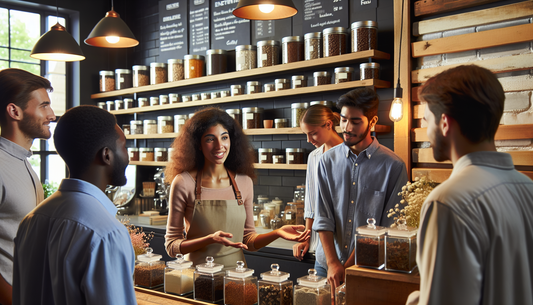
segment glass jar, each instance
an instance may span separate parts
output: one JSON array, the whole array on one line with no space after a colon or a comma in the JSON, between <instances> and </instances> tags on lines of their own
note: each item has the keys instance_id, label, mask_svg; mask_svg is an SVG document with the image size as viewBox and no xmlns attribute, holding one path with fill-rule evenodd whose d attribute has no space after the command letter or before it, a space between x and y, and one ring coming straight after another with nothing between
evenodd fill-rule
<instances>
[{"instance_id":1,"label":"glass jar","mask_svg":"<svg viewBox=\"0 0 533 305\"><path fill-rule=\"evenodd\" d=\"M273 164L285 164L285 160L284 155L273 155Z\"/></svg>"},{"instance_id":2,"label":"glass jar","mask_svg":"<svg viewBox=\"0 0 533 305\"><path fill-rule=\"evenodd\" d=\"M132 71L128 69L115 69L115 76L116 88L117 90L131 88L133 84L132 79Z\"/></svg>"},{"instance_id":3,"label":"glass jar","mask_svg":"<svg viewBox=\"0 0 533 305\"><path fill-rule=\"evenodd\" d=\"M134 275L135 285L150 288L156 287L162 285L164 282L164 276L165 262L160 260L162 257L162 255L151 253L153 252L152 248L147 248L147 253L142 255L138 255L137 260L135 264Z\"/></svg>"},{"instance_id":4,"label":"glass jar","mask_svg":"<svg viewBox=\"0 0 533 305\"><path fill-rule=\"evenodd\" d=\"M305 154L305 149L301 148L286 148L286 164L305 164L305 159L304 152Z\"/></svg>"},{"instance_id":5,"label":"glass jar","mask_svg":"<svg viewBox=\"0 0 533 305\"><path fill-rule=\"evenodd\" d=\"M352 42L351 51L354 52L369 50L377 49L377 37L378 27L377 22L368 20L370 21L363 21L353 22L351 25L351 30Z\"/></svg>"},{"instance_id":6,"label":"glass jar","mask_svg":"<svg viewBox=\"0 0 533 305\"><path fill-rule=\"evenodd\" d=\"M158 125L157 123L158 128L158 132L159 134L166 133L173 133L174 131L174 124L173 117L171 116L158 116L157 119Z\"/></svg>"},{"instance_id":7,"label":"glass jar","mask_svg":"<svg viewBox=\"0 0 533 305\"><path fill-rule=\"evenodd\" d=\"M152 62L154 63L150 63L150 84L152 85L157 84L164 83L168 81L168 72L166 63L160 63Z\"/></svg>"},{"instance_id":8,"label":"glass jar","mask_svg":"<svg viewBox=\"0 0 533 305\"><path fill-rule=\"evenodd\" d=\"M98 102L97 105L98 108L106 110L107 109L106 102Z\"/></svg>"},{"instance_id":9,"label":"glass jar","mask_svg":"<svg viewBox=\"0 0 533 305\"><path fill-rule=\"evenodd\" d=\"M189 95L183 95L182 98L182 102L188 102L192 101L192 97Z\"/></svg>"},{"instance_id":10,"label":"glass jar","mask_svg":"<svg viewBox=\"0 0 533 305\"><path fill-rule=\"evenodd\" d=\"M244 261L238 261L236 269L227 270L224 279L224 304L235 304L252 305L257 303L258 294L257 289L257 277L253 276L254 270L245 267Z\"/></svg>"},{"instance_id":11,"label":"glass jar","mask_svg":"<svg viewBox=\"0 0 533 305\"><path fill-rule=\"evenodd\" d=\"M131 98L125 98L124 101L124 109L129 109L134 108L134 103L133 105L134 100Z\"/></svg>"},{"instance_id":12,"label":"glass jar","mask_svg":"<svg viewBox=\"0 0 533 305\"><path fill-rule=\"evenodd\" d=\"M305 60L317 59L322 57L322 33L320 32L311 32L313 33L308 33L304 35L304 51L305 55L304 56Z\"/></svg>"},{"instance_id":13,"label":"glass jar","mask_svg":"<svg viewBox=\"0 0 533 305\"><path fill-rule=\"evenodd\" d=\"M318 105L316 104L325 106L329 108L333 108L334 105L332 101L312 101L308 104L311 106L316 105Z\"/></svg>"},{"instance_id":14,"label":"glass jar","mask_svg":"<svg viewBox=\"0 0 533 305\"><path fill-rule=\"evenodd\" d=\"M278 304L282 305L289 304L293 304L293 284L290 279L289 281L290 273L279 271L279 264L271 264L271 271L261 273L261 278L258 282L258 291L259 301L258 305L263 305Z\"/></svg>"},{"instance_id":15,"label":"glass jar","mask_svg":"<svg viewBox=\"0 0 533 305\"><path fill-rule=\"evenodd\" d=\"M257 62L257 47L250 45L240 45L235 47L236 55L236 71L241 71L256 68Z\"/></svg>"},{"instance_id":16,"label":"glass jar","mask_svg":"<svg viewBox=\"0 0 533 305\"><path fill-rule=\"evenodd\" d=\"M192 94L191 96L191 100L193 101L197 101L201 100L201 95L199 94Z\"/></svg>"},{"instance_id":17,"label":"glass jar","mask_svg":"<svg viewBox=\"0 0 533 305\"><path fill-rule=\"evenodd\" d=\"M115 75L113 71L107 71L103 70L98 72L99 73L100 92L106 92L115 90Z\"/></svg>"},{"instance_id":18,"label":"glass jar","mask_svg":"<svg viewBox=\"0 0 533 305\"><path fill-rule=\"evenodd\" d=\"M188 115L175 115L174 118L174 132L176 132L176 133L180 131L182 126L185 125L186 121L190 118L189 117Z\"/></svg>"},{"instance_id":19,"label":"glass jar","mask_svg":"<svg viewBox=\"0 0 533 305\"><path fill-rule=\"evenodd\" d=\"M231 96L230 90L221 90L220 93L220 97L227 97Z\"/></svg>"},{"instance_id":20,"label":"glass jar","mask_svg":"<svg viewBox=\"0 0 533 305\"><path fill-rule=\"evenodd\" d=\"M327 284L327 279L317 275L316 269L308 269L308 276L301 277L297 279L297 284L294 288L294 305L329 304L327 305L331 304L331 289L329 284Z\"/></svg>"},{"instance_id":21,"label":"glass jar","mask_svg":"<svg viewBox=\"0 0 533 305\"><path fill-rule=\"evenodd\" d=\"M242 121L242 116L241 111L240 109L226 109L226 113L228 113L240 126Z\"/></svg>"},{"instance_id":22,"label":"glass jar","mask_svg":"<svg viewBox=\"0 0 533 305\"><path fill-rule=\"evenodd\" d=\"M334 27L330 28L323 29L323 52L324 56L322 57L327 57L339 55L347 53L346 40L347 42L347 35L346 31L344 27Z\"/></svg>"},{"instance_id":23,"label":"glass jar","mask_svg":"<svg viewBox=\"0 0 533 305\"><path fill-rule=\"evenodd\" d=\"M282 38L282 62L283 64L295 62L304 60L304 48L303 39L299 36L290 36Z\"/></svg>"},{"instance_id":24,"label":"glass jar","mask_svg":"<svg viewBox=\"0 0 533 305\"><path fill-rule=\"evenodd\" d=\"M164 292L167 293L179 295L184 295L193 292L193 286L194 268L192 267L193 263L189 261L185 260L182 254L176 254L176 260L166 262L164 281Z\"/></svg>"},{"instance_id":25,"label":"glass jar","mask_svg":"<svg viewBox=\"0 0 533 305\"><path fill-rule=\"evenodd\" d=\"M297 208L296 203L292 202L288 202L285 208L285 215L284 213L285 220L285 224L288 225L296 225L297 217Z\"/></svg>"},{"instance_id":26,"label":"glass jar","mask_svg":"<svg viewBox=\"0 0 533 305\"><path fill-rule=\"evenodd\" d=\"M143 121L139 120L132 120L131 122L130 120L131 134L134 135L139 134L143 134Z\"/></svg>"},{"instance_id":27,"label":"glass jar","mask_svg":"<svg viewBox=\"0 0 533 305\"><path fill-rule=\"evenodd\" d=\"M290 89L290 81L287 79L275 79L275 90L278 91L288 89Z\"/></svg>"},{"instance_id":28,"label":"glass jar","mask_svg":"<svg viewBox=\"0 0 533 305\"><path fill-rule=\"evenodd\" d=\"M111 111L115 110L115 105L114 101L106 101L106 109L107 111Z\"/></svg>"},{"instance_id":29,"label":"glass jar","mask_svg":"<svg viewBox=\"0 0 533 305\"><path fill-rule=\"evenodd\" d=\"M285 118L278 118L274 120L275 128L288 128L289 126L289 120Z\"/></svg>"},{"instance_id":30,"label":"glass jar","mask_svg":"<svg viewBox=\"0 0 533 305\"><path fill-rule=\"evenodd\" d=\"M154 151L154 161L161 162L167 162L168 160L168 153L167 148L155 148Z\"/></svg>"},{"instance_id":31,"label":"glass jar","mask_svg":"<svg viewBox=\"0 0 533 305\"><path fill-rule=\"evenodd\" d=\"M136 65L132 67L133 73L133 87L137 87L149 85L150 81L149 72L148 67L143 65Z\"/></svg>"},{"instance_id":32,"label":"glass jar","mask_svg":"<svg viewBox=\"0 0 533 305\"><path fill-rule=\"evenodd\" d=\"M259 82L257 81L248 81L246 86L247 90L247 94L252 94L261 92L261 87Z\"/></svg>"},{"instance_id":33,"label":"glass jar","mask_svg":"<svg viewBox=\"0 0 533 305\"><path fill-rule=\"evenodd\" d=\"M156 106L160 105L160 101L158 96L152 96L154 97L150 97L150 106Z\"/></svg>"},{"instance_id":34,"label":"glass jar","mask_svg":"<svg viewBox=\"0 0 533 305\"><path fill-rule=\"evenodd\" d=\"M154 155L154 149L152 148L140 148L140 161L146 162L150 162L155 160Z\"/></svg>"},{"instance_id":35,"label":"glass jar","mask_svg":"<svg viewBox=\"0 0 533 305\"><path fill-rule=\"evenodd\" d=\"M262 67L273 66L279 64L279 59L280 45L278 41L272 40L257 41L257 67Z\"/></svg>"},{"instance_id":36,"label":"glass jar","mask_svg":"<svg viewBox=\"0 0 533 305\"><path fill-rule=\"evenodd\" d=\"M156 134L157 132L157 121L155 120L144 120L143 122L144 134Z\"/></svg>"},{"instance_id":37,"label":"glass jar","mask_svg":"<svg viewBox=\"0 0 533 305\"><path fill-rule=\"evenodd\" d=\"M206 75L214 75L228 72L227 71L227 51L220 49L211 49L206 51Z\"/></svg>"},{"instance_id":38,"label":"glass jar","mask_svg":"<svg viewBox=\"0 0 533 305\"><path fill-rule=\"evenodd\" d=\"M263 164L272 164L273 162L273 155L279 153L278 150L279 149L271 148L258 148L258 163Z\"/></svg>"},{"instance_id":39,"label":"glass jar","mask_svg":"<svg viewBox=\"0 0 533 305\"><path fill-rule=\"evenodd\" d=\"M374 225L376 222L374 218L368 218L366 226L361 226L357 228L355 239L356 244L355 265L359 265L360 267L364 267L376 269L382 269L384 266L385 251L384 238L388 228Z\"/></svg>"},{"instance_id":40,"label":"glass jar","mask_svg":"<svg viewBox=\"0 0 533 305\"><path fill-rule=\"evenodd\" d=\"M167 60L168 72L168 82L172 82L184 79L184 64L182 59L169 59Z\"/></svg>"},{"instance_id":41,"label":"glass jar","mask_svg":"<svg viewBox=\"0 0 533 305\"><path fill-rule=\"evenodd\" d=\"M331 77L329 73L330 72L322 71L318 71L320 72L315 72L313 73L314 83L315 86L323 85L327 84L331 84Z\"/></svg>"},{"instance_id":42,"label":"glass jar","mask_svg":"<svg viewBox=\"0 0 533 305\"><path fill-rule=\"evenodd\" d=\"M175 93L171 93L170 95L169 93L169 102L172 104L181 102L180 95Z\"/></svg>"},{"instance_id":43,"label":"glass jar","mask_svg":"<svg viewBox=\"0 0 533 305\"><path fill-rule=\"evenodd\" d=\"M211 99L211 93L207 92L203 92L205 93L201 93L201 100L207 100Z\"/></svg>"},{"instance_id":44,"label":"glass jar","mask_svg":"<svg viewBox=\"0 0 533 305\"><path fill-rule=\"evenodd\" d=\"M204 74L204 60L205 62L204 56L198 55L185 55L184 57L184 61L185 79L189 79L193 78L202 77Z\"/></svg>"},{"instance_id":45,"label":"glass jar","mask_svg":"<svg viewBox=\"0 0 533 305\"><path fill-rule=\"evenodd\" d=\"M406 220L402 218L398 220L395 228L389 228L388 233L385 237L385 270L390 271L397 271L407 273L411 273L416 266L417 236L417 229L406 225Z\"/></svg>"},{"instance_id":46,"label":"glass jar","mask_svg":"<svg viewBox=\"0 0 533 305\"><path fill-rule=\"evenodd\" d=\"M214 91L216 92L211 92L211 99L219 98L221 97L220 95L220 91Z\"/></svg>"},{"instance_id":47,"label":"glass jar","mask_svg":"<svg viewBox=\"0 0 533 305\"><path fill-rule=\"evenodd\" d=\"M243 108L242 111L242 117L243 121L242 125L243 129L246 129L261 128L261 119L262 113L264 109L259 107L249 107L247 108Z\"/></svg>"},{"instance_id":48,"label":"glass jar","mask_svg":"<svg viewBox=\"0 0 533 305\"><path fill-rule=\"evenodd\" d=\"M123 110L124 108L124 101L122 100L116 100L114 101L115 105L115 110Z\"/></svg>"},{"instance_id":49,"label":"glass jar","mask_svg":"<svg viewBox=\"0 0 533 305\"><path fill-rule=\"evenodd\" d=\"M264 84L264 92L268 92L275 91L275 84Z\"/></svg>"},{"instance_id":50,"label":"glass jar","mask_svg":"<svg viewBox=\"0 0 533 305\"><path fill-rule=\"evenodd\" d=\"M303 75L296 75L291 77L291 88L293 89L297 88L306 87L307 85L307 78Z\"/></svg>"},{"instance_id":51,"label":"glass jar","mask_svg":"<svg viewBox=\"0 0 533 305\"><path fill-rule=\"evenodd\" d=\"M360 80L373 79L379 79L380 75L379 71L380 67L379 63L372 62L370 63L361 63L360 66Z\"/></svg>"},{"instance_id":52,"label":"glass jar","mask_svg":"<svg viewBox=\"0 0 533 305\"><path fill-rule=\"evenodd\" d=\"M224 276L225 272L223 271L224 265L214 263L213 257L207 256L205 264L197 265L194 274L194 299L196 300L214 303L221 301L224 296Z\"/></svg>"},{"instance_id":53,"label":"glass jar","mask_svg":"<svg viewBox=\"0 0 533 305\"><path fill-rule=\"evenodd\" d=\"M164 105L169 104L169 96L167 95L159 95L159 101L160 105Z\"/></svg>"},{"instance_id":54,"label":"glass jar","mask_svg":"<svg viewBox=\"0 0 533 305\"><path fill-rule=\"evenodd\" d=\"M243 93L243 89L241 85L231 85L230 88L231 92L231 96L235 96L242 95Z\"/></svg>"},{"instance_id":55,"label":"glass jar","mask_svg":"<svg viewBox=\"0 0 533 305\"><path fill-rule=\"evenodd\" d=\"M131 128L130 124L124 124L123 123L122 128L124 135L130 135L131 133Z\"/></svg>"},{"instance_id":56,"label":"glass jar","mask_svg":"<svg viewBox=\"0 0 533 305\"><path fill-rule=\"evenodd\" d=\"M339 67L334 69L335 79L335 84L352 81L353 79L353 75L354 69L351 67Z\"/></svg>"},{"instance_id":57,"label":"glass jar","mask_svg":"<svg viewBox=\"0 0 533 305\"><path fill-rule=\"evenodd\" d=\"M138 103L139 107L145 107L150 106L150 100L149 102L148 98L144 97L139 97L138 99Z\"/></svg>"},{"instance_id":58,"label":"glass jar","mask_svg":"<svg viewBox=\"0 0 533 305\"><path fill-rule=\"evenodd\" d=\"M140 160L139 149L134 147L129 147L131 148L128 148L129 161L138 161Z\"/></svg>"},{"instance_id":59,"label":"glass jar","mask_svg":"<svg viewBox=\"0 0 533 305\"><path fill-rule=\"evenodd\" d=\"M305 202L305 185L298 185L297 184L296 189L294 192L294 200L297 204L301 204Z\"/></svg>"},{"instance_id":60,"label":"glass jar","mask_svg":"<svg viewBox=\"0 0 533 305\"><path fill-rule=\"evenodd\" d=\"M335 305L347 305L346 298L346 283L341 284L343 285L338 286L335 290Z\"/></svg>"},{"instance_id":61,"label":"glass jar","mask_svg":"<svg viewBox=\"0 0 533 305\"><path fill-rule=\"evenodd\" d=\"M291 106L291 127L295 128L296 127L300 127L300 121L301 117L308 107L310 105L307 103L292 103Z\"/></svg>"}]
</instances>

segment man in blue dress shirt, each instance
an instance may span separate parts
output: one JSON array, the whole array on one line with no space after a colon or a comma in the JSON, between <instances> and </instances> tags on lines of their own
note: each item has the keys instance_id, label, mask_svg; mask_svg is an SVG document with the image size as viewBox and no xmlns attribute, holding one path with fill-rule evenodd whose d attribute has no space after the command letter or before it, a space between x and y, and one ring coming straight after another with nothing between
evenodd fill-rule
<instances>
[{"instance_id":1,"label":"man in blue dress shirt","mask_svg":"<svg viewBox=\"0 0 533 305\"><path fill-rule=\"evenodd\" d=\"M79 106L69 110L59 119L54 135L55 146L59 155L63 158L70 172L70 178L64 179L56 192L26 216L21 223L15 239L13 289L13 304L137 304L133 284L134 254L128 231L115 217L117 209L104 193L107 185L121 186L126 183L125 170L129 162L127 151L125 147L126 139L114 116L106 111L93 106Z\"/></svg>"},{"instance_id":2,"label":"man in blue dress shirt","mask_svg":"<svg viewBox=\"0 0 533 305\"><path fill-rule=\"evenodd\" d=\"M345 269L354 264L354 256L355 245L354 236L357 227L367 224L367 219L374 218L377 226L389 226L394 220L387 217L387 212L402 200L398 194L407 181L407 174L404 162L392 151L379 143L377 139L371 136L370 131L378 122L377 112L380 98L372 88L357 88L340 97L337 106L341 111L341 120L340 125L345 142L327 151L320 160L318 170L318 190L316 211L313 229L319 233L320 242L317 248L315 267L319 275L326 276L333 290L344 281Z\"/></svg>"}]
</instances>

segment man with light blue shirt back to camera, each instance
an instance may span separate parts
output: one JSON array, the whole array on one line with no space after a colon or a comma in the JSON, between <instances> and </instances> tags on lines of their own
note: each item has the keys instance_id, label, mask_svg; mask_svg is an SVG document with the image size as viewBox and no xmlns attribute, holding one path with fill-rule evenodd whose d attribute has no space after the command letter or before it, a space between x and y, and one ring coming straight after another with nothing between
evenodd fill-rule
<instances>
[{"instance_id":1,"label":"man with light blue shirt back to camera","mask_svg":"<svg viewBox=\"0 0 533 305\"><path fill-rule=\"evenodd\" d=\"M318 231L320 240L316 253L315 268L320 276L326 276L332 288L332 297L335 288L343 282L345 277L345 268L354 265L355 257L354 253L355 247L354 235L357 227L367 224L367 219L374 218L378 226L390 226L394 220L387 217L387 211L402 200L398 194L407 181L407 174L405 163L392 151L379 143L377 139L371 136L370 132L378 120L377 113L380 99L372 88L357 88L340 97L337 106L341 111L340 127L345 142L325 152L319 163L318 172L318 195L313 230Z\"/></svg>"}]
</instances>

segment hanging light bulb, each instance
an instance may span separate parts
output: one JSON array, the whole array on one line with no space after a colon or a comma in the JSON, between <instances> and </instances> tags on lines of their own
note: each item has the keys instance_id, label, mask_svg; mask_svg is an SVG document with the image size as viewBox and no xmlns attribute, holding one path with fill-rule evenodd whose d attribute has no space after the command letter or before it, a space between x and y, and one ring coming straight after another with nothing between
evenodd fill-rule
<instances>
[{"instance_id":1,"label":"hanging light bulb","mask_svg":"<svg viewBox=\"0 0 533 305\"><path fill-rule=\"evenodd\" d=\"M394 90L394 99L391 105L389 116L390 120L394 122L399 122L403 117L403 99L402 101L403 94L403 90L400 85L399 78L395 89Z\"/></svg>"},{"instance_id":2,"label":"hanging light bulb","mask_svg":"<svg viewBox=\"0 0 533 305\"><path fill-rule=\"evenodd\" d=\"M72 62L73 61L80 61L86 59L79 45L60 23L56 23L48 32L41 36L34 46L30 55L30 57L41 60L58 61Z\"/></svg>"},{"instance_id":3,"label":"hanging light bulb","mask_svg":"<svg viewBox=\"0 0 533 305\"><path fill-rule=\"evenodd\" d=\"M288 18L293 16L298 12L292 0L239 0L238 4L232 12L234 16L245 19L254 20L272 20Z\"/></svg>"},{"instance_id":4,"label":"hanging light bulb","mask_svg":"<svg viewBox=\"0 0 533 305\"><path fill-rule=\"evenodd\" d=\"M267 14L272 12L274 9L274 5L270 4L260 4L259 6L259 10L263 13L267 13Z\"/></svg>"},{"instance_id":5,"label":"hanging light bulb","mask_svg":"<svg viewBox=\"0 0 533 305\"><path fill-rule=\"evenodd\" d=\"M86 44L97 47L116 48L125 48L137 46L139 42L135 37L125 22L121 19L119 14L113 9L113 1L111 10L107 12L105 17L100 20L85 40Z\"/></svg>"},{"instance_id":6,"label":"hanging light bulb","mask_svg":"<svg viewBox=\"0 0 533 305\"><path fill-rule=\"evenodd\" d=\"M112 44L114 44L118 42L119 42L120 38L121 37L115 36L109 36L105 37L106 41Z\"/></svg>"}]
</instances>

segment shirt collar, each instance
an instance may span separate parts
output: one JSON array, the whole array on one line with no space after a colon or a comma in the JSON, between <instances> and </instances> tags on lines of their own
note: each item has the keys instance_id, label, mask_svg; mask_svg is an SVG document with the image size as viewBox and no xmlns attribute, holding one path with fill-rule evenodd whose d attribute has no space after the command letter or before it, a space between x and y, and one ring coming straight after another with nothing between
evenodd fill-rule
<instances>
[{"instance_id":1,"label":"shirt collar","mask_svg":"<svg viewBox=\"0 0 533 305\"><path fill-rule=\"evenodd\" d=\"M364 150L359 154L365 156L369 159L371 159L372 155L379 149L379 143L377 139L378 138L372 137L373 140L371 144ZM344 149L344 151L346 158L349 158L350 154L355 155L351 150L349 146L346 145L346 143L343 143Z\"/></svg>"},{"instance_id":2,"label":"shirt collar","mask_svg":"<svg viewBox=\"0 0 533 305\"><path fill-rule=\"evenodd\" d=\"M3 137L0 137L0 149L5 151L9 154L18 159L23 160L28 158L32 156L32 152L27 150L21 146Z\"/></svg>"},{"instance_id":3,"label":"shirt collar","mask_svg":"<svg viewBox=\"0 0 533 305\"><path fill-rule=\"evenodd\" d=\"M79 179L65 178L67 179L63 179L58 189L58 190L63 191L70 191L81 192L91 196L98 200L103 206L112 216L116 215L118 210L108 197L97 187L93 184Z\"/></svg>"},{"instance_id":4,"label":"shirt collar","mask_svg":"<svg viewBox=\"0 0 533 305\"><path fill-rule=\"evenodd\" d=\"M510 170L514 169L513 161L511 155L505 153L493 151L481 151L467 154L463 156L458 160L454 166L452 174L460 171L470 165L484 166L491 167L503 170Z\"/></svg>"}]
</instances>

